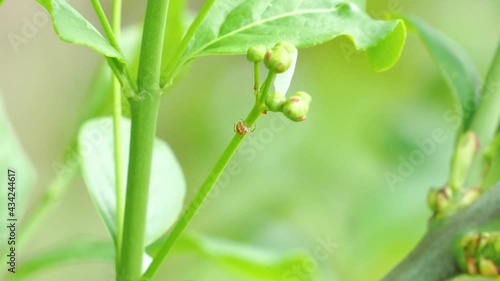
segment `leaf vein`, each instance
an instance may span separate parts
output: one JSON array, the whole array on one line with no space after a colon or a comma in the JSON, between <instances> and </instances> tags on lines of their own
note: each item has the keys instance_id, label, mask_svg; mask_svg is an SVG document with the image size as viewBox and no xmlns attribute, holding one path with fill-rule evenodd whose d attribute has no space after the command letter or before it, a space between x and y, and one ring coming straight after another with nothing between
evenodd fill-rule
<instances>
[{"instance_id":1,"label":"leaf vein","mask_svg":"<svg viewBox=\"0 0 500 281\"><path fill-rule=\"evenodd\" d=\"M233 31L216 38L202 46L192 53L192 58L209 46L235 34L239 33L252 28L256 26L260 25L287 17L299 15L312 14L327 13L332 12L338 9L337 6L329 9L319 9L297 10L293 11L267 18L263 20L254 22L241 27Z\"/></svg>"}]
</instances>

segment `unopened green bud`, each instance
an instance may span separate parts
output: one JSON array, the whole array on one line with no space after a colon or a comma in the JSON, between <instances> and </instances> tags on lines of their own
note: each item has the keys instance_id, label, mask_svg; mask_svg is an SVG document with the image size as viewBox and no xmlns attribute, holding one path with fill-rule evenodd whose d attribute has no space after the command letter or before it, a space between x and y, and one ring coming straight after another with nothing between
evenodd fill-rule
<instances>
[{"instance_id":1,"label":"unopened green bud","mask_svg":"<svg viewBox=\"0 0 500 281\"><path fill-rule=\"evenodd\" d=\"M476 259L467 255L461 250L459 250L459 252L455 257L461 269L465 272L471 275L475 275L478 274L478 271Z\"/></svg>"},{"instance_id":2,"label":"unopened green bud","mask_svg":"<svg viewBox=\"0 0 500 281\"><path fill-rule=\"evenodd\" d=\"M463 271L469 274L473 275L479 273L476 264L476 249L478 237L478 233L470 233L463 236L458 242L455 249L455 257L459 265Z\"/></svg>"},{"instance_id":3,"label":"unopened green bud","mask_svg":"<svg viewBox=\"0 0 500 281\"><path fill-rule=\"evenodd\" d=\"M464 245L464 249L468 254L470 256L477 256L478 251L479 247L479 243L481 240L482 234L480 233L473 233L468 235L467 241Z\"/></svg>"},{"instance_id":4,"label":"unopened green bud","mask_svg":"<svg viewBox=\"0 0 500 281\"><path fill-rule=\"evenodd\" d=\"M438 190L434 188L431 188L428 193L427 196L427 203L429 207L432 211L437 211L436 208L436 199L438 192Z\"/></svg>"},{"instance_id":5,"label":"unopened green bud","mask_svg":"<svg viewBox=\"0 0 500 281\"><path fill-rule=\"evenodd\" d=\"M265 55L264 62L265 66L271 71L278 73L284 73L291 66L292 62L292 57L285 47L277 46L272 49L267 51Z\"/></svg>"},{"instance_id":6,"label":"unopened green bud","mask_svg":"<svg viewBox=\"0 0 500 281\"><path fill-rule=\"evenodd\" d=\"M487 259L481 258L479 260L479 271L482 276L489 277L493 277L498 276L499 273L497 267L493 261Z\"/></svg>"},{"instance_id":7,"label":"unopened green bud","mask_svg":"<svg viewBox=\"0 0 500 281\"><path fill-rule=\"evenodd\" d=\"M436 196L436 200L435 207L436 212L441 212L449 208L452 204L452 193L451 189L447 186L438 191L438 192Z\"/></svg>"},{"instance_id":8,"label":"unopened green bud","mask_svg":"<svg viewBox=\"0 0 500 281\"><path fill-rule=\"evenodd\" d=\"M490 242L491 236L492 235L488 232L481 232L479 235L478 241L477 248L476 250L478 254L482 252Z\"/></svg>"},{"instance_id":9,"label":"unopened green bud","mask_svg":"<svg viewBox=\"0 0 500 281\"><path fill-rule=\"evenodd\" d=\"M284 41L283 41L276 43L275 47L283 47L289 52L287 53L294 54L292 53L297 52L297 48L292 44L288 42Z\"/></svg>"},{"instance_id":10,"label":"unopened green bud","mask_svg":"<svg viewBox=\"0 0 500 281\"><path fill-rule=\"evenodd\" d=\"M286 101L286 99L284 95L278 92L271 92L267 97L265 103L269 110L270 111L275 112L281 112Z\"/></svg>"},{"instance_id":11,"label":"unopened green bud","mask_svg":"<svg viewBox=\"0 0 500 281\"><path fill-rule=\"evenodd\" d=\"M455 258L462 271L472 274L470 271L472 270L473 272L474 268L469 263L470 258L467 256L463 247L465 246L464 244L468 242L464 240L466 239L461 239L456 245L454 248L455 254ZM471 264L474 265L474 263Z\"/></svg>"},{"instance_id":12,"label":"unopened green bud","mask_svg":"<svg viewBox=\"0 0 500 281\"><path fill-rule=\"evenodd\" d=\"M267 50L267 48L263 45L259 45L251 47L250 47L247 52L247 60L251 61L252 62L258 62L263 60L266 54Z\"/></svg>"},{"instance_id":13,"label":"unopened green bud","mask_svg":"<svg viewBox=\"0 0 500 281\"><path fill-rule=\"evenodd\" d=\"M300 98L301 100L309 105L311 105L310 104L312 100L311 96L305 92L301 91L297 92L292 96L293 97Z\"/></svg>"},{"instance_id":14,"label":"unopened green bud","mask_svg":"<svg viewBox=\"0 0 500 281\"><path fill-rule=\"evenodd\" d=\"M476 260L472 258L468 258L466 261L467 265L467 273L471 275L475 275L478 274L478 270L476 266Z\"/></svg>"},{"instance_id":15,"label":"unopened green bud","mask_svg":"<svg viewBox=\"0 0 500 281\"><path fill-rule=\"evenodd\" d=\"M293 121L297 122L304 121L306 118L311 100L311 97L307 93L303 92L298 92L286 100L282 110L283 114L288 118Z\"/></svg>"},{"instance_id":16,"label":"unopened green bud","mask_svg":"<svg viewBox=\"0 0 500 281\"><path fill-rule=\"evenodd\" d=\"M468 131L461 136L459 140L453 160L451 170L451 174L450 183L453 189L457 190L461 188L470 169L470 167L475 157L479 150L479 142L476 135L473 131Z\"/></svg>"}]
</instances>

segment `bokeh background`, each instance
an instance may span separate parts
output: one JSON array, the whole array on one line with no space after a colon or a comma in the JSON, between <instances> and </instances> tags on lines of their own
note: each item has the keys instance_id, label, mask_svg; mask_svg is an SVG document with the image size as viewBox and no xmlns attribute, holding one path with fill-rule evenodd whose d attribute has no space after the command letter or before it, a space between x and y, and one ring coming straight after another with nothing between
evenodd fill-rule
<instances>
[{"instance_id":1,"label":"bokeh background","mask_svg":"<svg viewBox=\"0 0 500 281\"><path fill-rule=\"evenodd\" d=\"M400 61L389 71L378 73L371 71L365 53L350 53L350 42L345 38L339 38L321 46L300 51L296 75L290 91L303 90L311 94L313 101L307 121L301 123L283 122L275 115L268 114L259 120L256 131L232 160L242 168L240 174L226 178L228 182L210 202L189 228L188 232L224 238L259 247L273 247L288 250L298 249L312 253L321 239L335 242L336 248L325 261L319 262L318 274L325 280L377 280L409 252L425 231L430 212L426 207L425 198L428 187L441 185L446 180L454 135L452 125L442 114L454 107L454 97L421 42L413 35L409 35ZM0 9L0 85L7 112L21 142L36 168L38 176L36 185L29 194L31 205L55 175L51 164L59 160L74 131L96 69L102 62L102 58L88 49L59 41L50 23L40 26L35 35L15 51L7 36L10 32L21 33L24 22L43 10L35 1L7 1ZM200 185L233 134L232 125L245 116L252 105L252 67L243 56L205 57L194 62L163 102L159 119L158 136L168 142L174 150L185 172L189 199ZM393 1L369 0L367 10L374 15L381 15L396 3L407 13L418 15L453 39L466 50L484 77L498 40L500 2L492 0L475 3L464 0L422 1L402 0ZM20 253L23 258L80 235L106 239L108 235L79 177ZM191 256L172 256L163 267L158 280L254 280L229 272L209 261ZM33 281L58 280L113 280L113 263L89 262L64 266L29 279ZM440 144L401 182L392 187L386 180L386 172L396 173L401 161L419 148L418 143L430 137L434 129L444 130L448 139ZM128 26L139 22L144 12L145 1L125 1L124 22ZM89 1L69 1L84 15L98 25ZM191 0L187 4L194 11L202 2ZM279 130L272 130L271 122L281 125ZM106 9L110 8L110 1L102 1Z\"/></svg>"}]
</instances>

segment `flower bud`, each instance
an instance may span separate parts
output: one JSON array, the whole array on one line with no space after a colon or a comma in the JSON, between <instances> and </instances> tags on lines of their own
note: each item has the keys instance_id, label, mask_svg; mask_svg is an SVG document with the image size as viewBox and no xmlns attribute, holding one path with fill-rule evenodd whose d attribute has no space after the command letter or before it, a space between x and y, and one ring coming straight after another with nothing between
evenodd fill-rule
<instances>
[{"instance_id":1,"label":"flower bud","mask_svg":"<svg viewBox=\"0 0 500 281\"><path fill-rule=\"evenodd\" d=\"M472 258L468 258L467 260L466 258L467 268L467 273L471 275L476 275L478 272L478 270L476 266L476 260Z\"/></svg>"},{"instance_id":2,"label":"flower bud","mask_svg":"<svg viewBox=\"0 0 500 281\"><path fill-rule=\"evenodd\" d=\"M500 238L500 232L480 232L478 233L470 233L465 235L461 240L460 245L458 245L455 257L461 268L466 270L470 274L479 274L488 277L498 276L500 272L498 264L499 260L498 242Z\"/></svg>"},{"instance_id":3,"label":"flower bud","mask_svg":"<svg viewBox=\"0 0 500 281\"><path fill-rule=\"evenodd\" d=\"M283 41L276 43L275 47L283 47L287 50L289 54L294 54L292 53L297 52L297 48L292 44L288 42L284 41Z\"/></svg>"},{"instance_id":4,"label":"flower bud","mask_svg":"<svg viewBox=\"0 0 500 281\"><path fill-rule=\"evenodd\" d=\"M469 256L477 256L479 245L479 243L481 239L481 233L470 233L464 238L463 247L464 251L466 251Z\"/></svg>"},{"instance_id":5,"label":"flower bud","mask_svg":"<svg viewBox=\"0 0 500 281\"><path fill-rule=\"evenodd\" d=\"M491 237L491 233L489 232L481 232L480 234L479 232L479 237L477 243L477 247L476 247L478 254L484 251L484 250L490 243Z\"/></svg>"},{"instance_id":6,"label":"flower bud","mask_svg":"<svg viewBox=\"0 0 500 281\"><path fill-rule=\"evenodd\" d=\"M464 235L461 239L457 241L454 248L456 260L462 270L467 273L473 275L478 273L478 270L476 266L477 250L477 241L480 236L476 233L469 233Z\"/></svg>"},{"instance_id":7,"label":"flower bud","mask_svg":"<svg viewBox=\"0 0 500 281\"><path fill-rule=\"evenodd\" d=\"M435 209L436 213L442 213L447 211L445 210L452 206L452 193L451 189L447 186L438 191L436 196Z\"/></svg>"},{"instance_id":8,"label":"flower bud","mask_svg":"<svg viewBox=\"0 0 500 281\"><path fill-rule=\"evenodd\" d=\"M258 62L263 60L266 54L267 50L267 48L263 45L259 45L251 47L250 47L247 52L247 60L251 61L252 62Z\"/></svg>"},{"instance_id":9,"label":"flower bud","mask_svg":"<svg viewBox=\"0 0 500 281\"><path fill-rule=\"evenodd\" d=\"M430 209L435 212L436 211L436 200L438 192L438 190L434 188L431 188L428 193L427 196L427 203Z\"/></svg>"},{"instance_id":10,"label":"flower bud","mask_svg":"<svg viewBox=\"0 0 500 281\"><path fill-rule=\"evenodd\" d=\"M455 191L461 188L470 169L472 163L479 150L479 142L476 135L473 131L468 131L460 137L452 163L450 181L451 186Z\"/></svg>"},{"instance_id":11,"label":"flower bud","mask_svg":"<svg viewBox=\"0 0 500 281\"><path fill-rule=\"evenodd\" d=\"M265 103L269 110L270 111L274 112L278 112L282 111L282 109L286 101L286 99L284 95L278 92L274 92L269 94L266 98L266 99Z\"/></svg>"},{"instance_id":12,"label":"flower bud","mask_svg":"<svg viewBox=\"0 0 500 281\"><path fill-rule=\"evenodd\" d=\"M272 49L267 51L265 55L264 62L265 66L271 71L278 73L284 73L291 66L292 62L292 57L285 47L277 46Z\"/></svg>"},{"instance_id":13,"label":"flower bud","mask_svg":"<svg viewBox=\"0 0 500 281\"><path fill-rule=\"evenodd\" d=\"M298 92L286 100L282 110L283 114L288 118L293 121L298 122L305 120L308 112L310 103L311 102L311 98L307 93L303 92Z\"/></svg>"},{"instance_id":14,"label":"flower bud","mask_svg":"<svg viewBox=\"0 0 500 281\"><path fill-rule=\"evenodd\" d=\"M309 106L312 100L311 96L305 92L301 91L300 91L296 93L291 97L296 97L301 99L304 103L305 101Z\"/></svg>"},{"instance_id":15,"label":"flower bud","mask_svg":"<svg viewBox=\"0 0 500 281\"><path fill-rule=\"evenodd\" d=\"M499 273L497 267L493 261L487 259L481 258L479 260L479 271L482 276L489 277L493 277L498 276Z\"/></svg>"}]
</instances>

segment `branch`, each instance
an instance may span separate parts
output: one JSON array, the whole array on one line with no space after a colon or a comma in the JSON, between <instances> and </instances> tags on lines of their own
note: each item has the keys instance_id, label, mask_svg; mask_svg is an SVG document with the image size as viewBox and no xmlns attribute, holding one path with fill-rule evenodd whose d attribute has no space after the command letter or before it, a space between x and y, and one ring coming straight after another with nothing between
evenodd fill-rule
<instances>
[{"instance_id":1,"label":"branch","mask_svg":"<svg viewBox=\"0 0 500 281\"><path fill-rule=\"evenodd\" d=\"M131 110L131 131L124 218L123 225L123 233L119 271L117 281L124 281L139 280L142 272L142 264L145 245L144 244L150 179L157 119L160 100L160 81L161 60L169 0L148 0L144 25L137 81L139 91L135 99L129 99Z\"/></svg>"}]
</instances>

